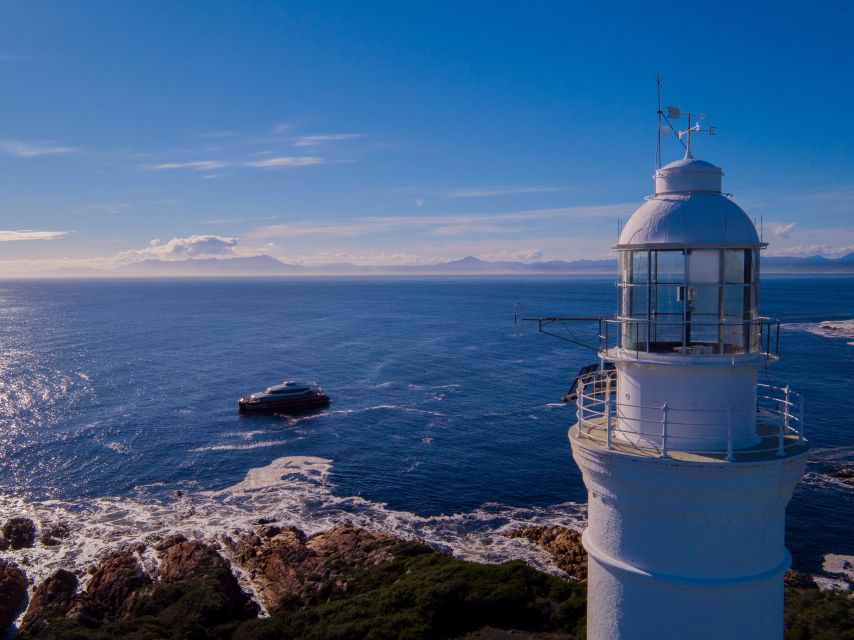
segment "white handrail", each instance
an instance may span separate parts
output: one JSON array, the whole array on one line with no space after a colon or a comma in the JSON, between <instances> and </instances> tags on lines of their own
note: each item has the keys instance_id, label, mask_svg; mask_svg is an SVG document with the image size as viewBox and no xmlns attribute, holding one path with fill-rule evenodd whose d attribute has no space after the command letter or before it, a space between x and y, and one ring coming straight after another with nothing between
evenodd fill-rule
<instances>
[{"instance_id":1,"label":"white handrail","mask_svg":"<svg viewBox=\"0 0 854 640\"><path fill-rule=\"evenodd\" d=\"M579 424L579 435L603 444L609 449L614 448L613 437L617 434L626 434L631 437L633 448L655 451L663 458L674 452L720 454L730 461L735 460L738 452L733 446L733 412L728 410L682 408L669 405L656 406L619 402L615 397L614 390L618 372L598 370L579 378L576 416ZM803 421L803 398L789 388L760 383L756 386L767 392L757 394L757 413L766 427L773 426L766 421L778 421L773 446L765 448L752 447L745 451L752 454L772 452L784 456L788 448L802 444L804 440ZM722 436L700 434L682 435L673 432L672 426L703 426L708 422L688 422L673 419L672 415L709 414L719 414L722 424L727 425L726 448L718 450L692 449L679 446L679 440L720 440ZM620 409L647 409L658 413L658 419L627 415ZM651 428L640 431L619 428L620 422L633 424L640 428L645 424ZM655 447L653 434L658 430L660 446ZM604 430L604 438L595 435ZM620 419L614 421L614 410ZM797 414L792 410L797 406Z\"/></svg>"}]
</instances>

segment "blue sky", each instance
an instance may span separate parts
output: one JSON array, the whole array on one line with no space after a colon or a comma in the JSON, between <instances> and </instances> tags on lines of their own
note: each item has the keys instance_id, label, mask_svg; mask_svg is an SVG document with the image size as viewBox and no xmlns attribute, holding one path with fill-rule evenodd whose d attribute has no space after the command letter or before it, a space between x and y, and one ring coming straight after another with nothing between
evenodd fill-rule
<instances>
[{"instance_id":1,"label":"blue sky","mask_svg":"<svg viewBox=\"0 0 854 640\"><path fill-rule=\"evenodd\" d=\"M0 273L67 265L109 266L139 259L268 254L290 262L388 264L435 262L467 256L526 259L607 258L619 218L626 219L652 189L656 129L654 73L664 77L664 102L707 113L719 135L697 141L695 155L725 167L725 187L753 217L763 217L769 253L837 255L854 250L854 138L849 113L854 100L854 5L847 3L709 3L705 5L541 2L502 3L206 2L1 2L0 12ZM664 161L681 157L675 139L665 139Z\"/></svg>"}]
</instances>

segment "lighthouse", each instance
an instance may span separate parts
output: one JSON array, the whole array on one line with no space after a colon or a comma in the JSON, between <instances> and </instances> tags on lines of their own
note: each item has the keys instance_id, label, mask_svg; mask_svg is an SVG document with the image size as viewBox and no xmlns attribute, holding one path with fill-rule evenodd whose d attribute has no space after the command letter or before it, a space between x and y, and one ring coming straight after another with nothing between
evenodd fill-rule
<instances>
[{"instance_id":1,"label":"lighthouse","mask_svg":"<svg viewBox=\"0 0 854 640\"><path fill-rule=\"evenodd\" d=\"M600 321L600 367L577 380L577 421L568 436L588 493L589 515L582 542L589 555L588 584L588 636L591 640L692 639L779 639L783 637L783 575L792 562L784 541L785 508L803 471L806 449L801 398L788 387L770 384L766 366L779 357L779 322L760 314L760 250L765 247L748 215L722 191L722 169L692 156L689 131L686 157L658 169L654 175L655 191L624 225L618 240L618 314Z\"/></svg>"}]
</instances>

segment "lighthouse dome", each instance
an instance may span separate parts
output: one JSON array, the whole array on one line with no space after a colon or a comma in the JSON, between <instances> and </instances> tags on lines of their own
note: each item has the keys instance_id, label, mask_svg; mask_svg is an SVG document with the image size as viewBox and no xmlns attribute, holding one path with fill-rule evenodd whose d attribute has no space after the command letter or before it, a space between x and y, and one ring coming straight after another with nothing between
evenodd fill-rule
<instances>
[{"instance_id":1,"label":"lighthouse dome","mask_svg":"<svg viewBox=\"0 0 854 640\"><path fill-rule=\"evenodd\" d=\"M691 158L687 158L669 164L656 171L654 178L656 193L632 215L622 231L619 241L620 248L667 244L685 246L707 245L741 247L760 247L761 243L753 223L740 207L721 193L723 171L711 163Z\"/></svg>"}]
</instances>

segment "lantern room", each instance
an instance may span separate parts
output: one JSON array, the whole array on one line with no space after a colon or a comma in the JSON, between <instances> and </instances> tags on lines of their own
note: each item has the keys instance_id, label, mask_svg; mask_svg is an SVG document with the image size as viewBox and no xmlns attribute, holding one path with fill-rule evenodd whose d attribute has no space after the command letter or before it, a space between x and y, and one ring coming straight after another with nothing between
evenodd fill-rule
<instances>
[{"instance_id":1,"label":"lantern room","mask_svg":"<svg viewBox=\"0 0 854 640\"><path fill-rule=\"evenodd\" d=\"M619 241L618 316L621 326L619 347L636 352L698 354L735 354L754 353L760 349L763 330L758 303L759 249L764 247L753 224L744 211L721 192L722 170L707 162L687 157L659 169L655 175L656 192L632 216L621 233Z\"/></svg>"}]
</instances>

